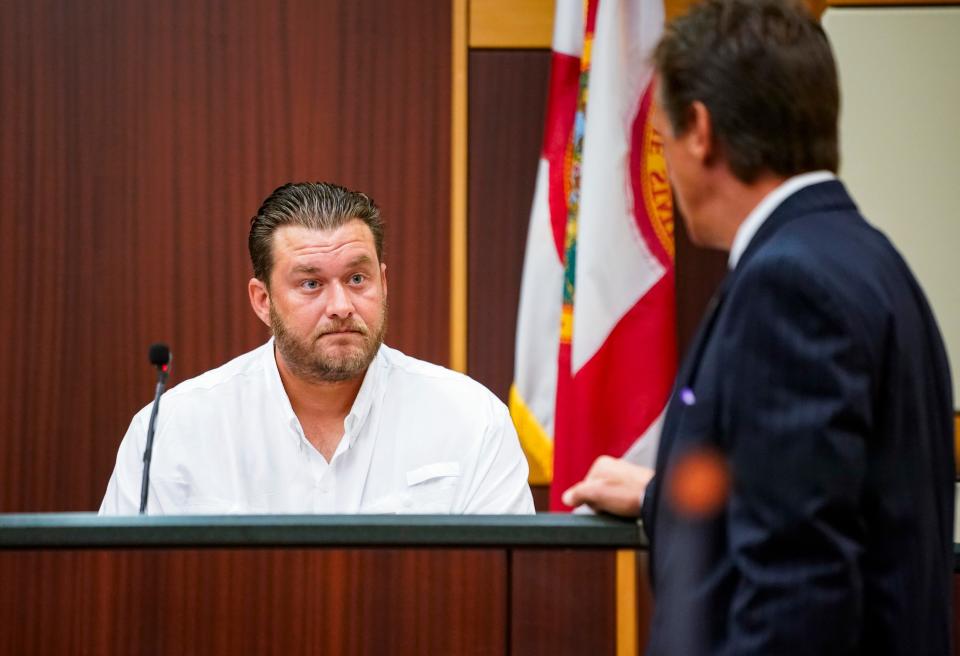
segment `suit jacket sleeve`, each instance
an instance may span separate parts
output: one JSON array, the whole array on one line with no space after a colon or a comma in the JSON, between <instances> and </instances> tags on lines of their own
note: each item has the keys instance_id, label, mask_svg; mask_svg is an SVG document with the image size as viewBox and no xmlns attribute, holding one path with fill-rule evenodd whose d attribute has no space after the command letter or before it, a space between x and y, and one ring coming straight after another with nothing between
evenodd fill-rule
<instances>
[{"instance_id":1,"label":"suit jacket sleeve","mask_svg":"<svg viewBox=\"0 0 960 656\"><path fill-rule=\"evenodd\" d=\"M736 654L845 653L857 641L863 584L858 563L865 537L858 504L866 472L866 444L871 428L870 377L865 335L858 333L849 302L839 301L837 287L818 280L819 270L789 257L751 263L728 301L729 325L719 336L727 368L719 392L721 433L730 459L732 484L727 523L728 544L737 576L727 622L729 643Z\"/></svg>"}]
</instances>

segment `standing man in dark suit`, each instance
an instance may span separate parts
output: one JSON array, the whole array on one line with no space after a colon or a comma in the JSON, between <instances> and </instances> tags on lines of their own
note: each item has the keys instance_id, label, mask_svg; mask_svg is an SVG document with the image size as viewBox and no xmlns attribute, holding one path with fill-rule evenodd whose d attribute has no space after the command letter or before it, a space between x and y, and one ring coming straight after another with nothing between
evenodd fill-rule
<instances>
[{"instance_id":1,"label":"standing man in dark suit","mask_svg":"<svg viewBox=\"0 0 960 656\"><path fill-rule=\"evenodd\" d=\"M772 0L708 0L668 27L654 55L659 82L655 113L677 199L693 242L730 251L729 269L681 368L666 415L655 473L608 457L597 462L586 479L566 492L565 502L628 515L641 513L651 544L651 566L656 602L648 651L652 654L938 654L950 654L954 472L951 383L942 339L921 288L889 240L866 222L837 178L839 93L835 65L825 33L801 6Z\"/></svg>"}]
</instances>

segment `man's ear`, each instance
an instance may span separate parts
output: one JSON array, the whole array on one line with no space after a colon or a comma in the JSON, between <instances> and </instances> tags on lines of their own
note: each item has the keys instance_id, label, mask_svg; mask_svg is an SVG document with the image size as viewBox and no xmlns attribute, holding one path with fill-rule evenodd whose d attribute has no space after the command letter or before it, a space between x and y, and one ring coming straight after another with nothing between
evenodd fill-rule
<instances>
[{"instance_id":1,"label":"man's ear","mask_svg":"<svg viewBox=\"0 0 960 656\"><path fill-rule=\"evenodd\" d=\"M712 120L708 108L700 101L695 101L690 105L688 127L684 135L685 144L692 156L705 165L709 165L716 154L714 151L712 133Z\"/></svg>"},{"instance_id":2,"label":"man's ear","mask_svg":"<svg viewBox=\"0 0 960 656\"><path fill-rule=\"evenodd\" d=\"M269 291L265 283L254 277L248 283L248 293L251 305L255 313L266 326L271 327L270 316L270 302Z\"/></svg>"},{"instance_id":3,"label":"man's ear","mask_svg":"<svg viewBox=\"0 0 960 656\"><path fill-rule=\"evenodd\" d=\"M380 266L380 270L381 282L383 290L383 296L385 300L387 296L387 285L386 264L381 262Z\"/></svg>"}]
</instances>

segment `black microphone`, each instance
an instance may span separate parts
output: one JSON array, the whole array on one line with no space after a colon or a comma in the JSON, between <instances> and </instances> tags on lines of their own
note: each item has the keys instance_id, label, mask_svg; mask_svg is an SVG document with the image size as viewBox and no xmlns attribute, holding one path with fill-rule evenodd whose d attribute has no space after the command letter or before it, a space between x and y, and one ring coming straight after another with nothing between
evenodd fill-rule
<instances>
[{"instance_id":1,"label":"black microphone","mask_svg":"<svg viewBox=\"0 0 960 656\"><path fill-rule=\"evenodd\" d=\"M153 405L148 426L147 439L143 459L144 465L143 469L141 489L140 514L144 514L146 510L149 484L149 473L151 461L156 420L159 408L160 398L165 388L172 358L172 354L167 344L155 343L150 346L149 353L150 362L158 371L158 377Z\"/></svg>"}]
</instances>

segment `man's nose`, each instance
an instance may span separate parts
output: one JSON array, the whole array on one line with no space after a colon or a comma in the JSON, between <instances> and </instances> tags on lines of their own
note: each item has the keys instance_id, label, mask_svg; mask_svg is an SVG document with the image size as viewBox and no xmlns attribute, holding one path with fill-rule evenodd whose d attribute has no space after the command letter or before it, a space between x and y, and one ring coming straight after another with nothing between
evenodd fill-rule
<instances>
[{"instance_id":1,"label":"man's nose","mask_svg":"<svg viewBox=\"0 0 960 656\"><path fill-rule=\"evenodd\" d=\"M352 315L354 308L352 301L348 292L342 284L338 283L334 283L329 286L329 296L326 311L327 315L333 317L346 318Z\"/></svg>"}]
</instances>

